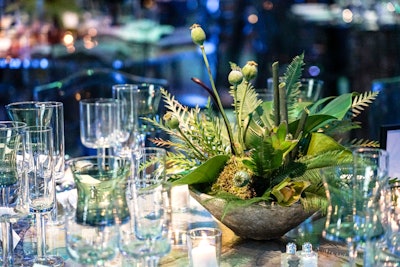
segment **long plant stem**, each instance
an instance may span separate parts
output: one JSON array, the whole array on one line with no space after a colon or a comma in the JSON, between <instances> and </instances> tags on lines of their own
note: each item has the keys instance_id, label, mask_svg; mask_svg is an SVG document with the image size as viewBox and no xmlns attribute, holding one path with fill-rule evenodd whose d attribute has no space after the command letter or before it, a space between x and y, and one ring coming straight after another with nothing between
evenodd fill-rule
<instances>
[{"instance_id":1,"label":"long plant stem","mask_svg":"<svg viewBox=\"0 0 400 267\"><path fill-rule=\"evenodd\" d=\"M279 87L279 64L278 62L274 62L272 65L273 85L273 93L274 97L273 101L274 105L274 121L276 126L278 126L280 123L280 106Z\"/></svg>"},{"instance_id":2,"label":"long plant stem","mask_svg":"<svg viewBox=\"0 0 400 267\"><path fill-rule=\"evenodd\" d=\"M178 130L182 138L184 138L184 139L188 145L192 148L197 155L195 156L202 160L205 160L206 159L203 155L192 143L187 137L183 131L179 128L178 129Z\"/></svg>"},{"instance_id":3,"label":"long plant stem","mask_svg":"<svg viewBox=\"0 0 400 267\"><path fill-rule=\"evenodd\" d=\"M204 45L201 45L200 47L207 70L212 89L216 99L221 114L225 123L230 141L231 148L232 152L235 156L239 154L237 150L236 149L235 142L233 136L232 129L221 102L219 95L217 91L211 71L209 63L205 52Z\"/></svg>"}]
</instances>

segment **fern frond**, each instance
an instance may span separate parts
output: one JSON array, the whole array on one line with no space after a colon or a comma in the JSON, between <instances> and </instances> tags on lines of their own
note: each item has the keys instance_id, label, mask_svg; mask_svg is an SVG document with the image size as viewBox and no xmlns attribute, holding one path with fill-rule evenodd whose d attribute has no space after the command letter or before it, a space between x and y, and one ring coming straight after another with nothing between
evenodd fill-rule
<instances>
[{"instance_id":1,"label":"fern frond","mask_svg":"<svg viewBox=\"0 0 400 267\"><path fill-rule=\"evenodd\" d=\"M369 106L376 98L378 96L379 92L375 92L370 91L359 94L356 94L353 100L353 101L351 109L353 116L354 117L358 116L363 110L364 112L364 108Z\"/></svg>"},{"instance_id":2,"label":"fern frond","mask_svg":"<svg viewBox=\"0 0 400 267\"><path fill-rule=\"evenodd\" d=\"M346 150L330 150L323 153L319 153L318 155L311 155L313 156L307 155L302 157L299 161L304 163L307 164L307 168L310 169L320 168L324 167L337 165L352 162L352 157L350 152Z\"/></svg>"},{"instance_id":3,"label":"fern frond","mask_svg":"<svg viewBox=\"0 0 400 267\"><path fill-rule=\"evenodd\" d=\"M351 145L353 146L360 147L368 147L379 148L380 146L379 142L378 141L370 140L358 139L354 139L351 141Z\"/></svg>"}]
</instances>

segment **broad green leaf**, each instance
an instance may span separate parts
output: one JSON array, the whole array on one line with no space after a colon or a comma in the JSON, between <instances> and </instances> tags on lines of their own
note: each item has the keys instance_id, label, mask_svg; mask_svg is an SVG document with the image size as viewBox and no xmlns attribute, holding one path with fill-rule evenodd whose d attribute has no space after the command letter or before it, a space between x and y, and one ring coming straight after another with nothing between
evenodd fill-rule
<instances>
[{"instance_id":1,"label":"broad green leaf","mask_svg":"<svg viewBox=\"0 0 400 267\"><path fill-rule=\"evenodd\" d=\"M338 143L332 138L324 134L320 133L312 133L308 148L307 155L317 155L320 153L322 153L333 150L345 150L346 148Z\"/></svg>"},{"instance_id":2,"label":"broad green leaf","mask_svg":"<svg viewBox=\"0 0 400 267\"><path fill-rule=\"evenodd\" d=\"M352 93L348 93L339 96L334 99L325 106L322 110L318 112L318 114L322 114L329 115L333 116L340 120L344 118L344 117L351 108L352 106L352 98L353 94Z\"/></svg>"},{"instance_id":3,"label":"broad green leaf","mask_svg":"<svg viewBox=\"0 0 400 267\"><path fill-rule=\"evenodd\" d=\"M178 185L187 184L189 185L194 184L209 183L214 182L225 165L230 156L226 155L218 155L208 160L182 178L173 182L172 181L172 185Z\"/></svg>"}]
</instances>

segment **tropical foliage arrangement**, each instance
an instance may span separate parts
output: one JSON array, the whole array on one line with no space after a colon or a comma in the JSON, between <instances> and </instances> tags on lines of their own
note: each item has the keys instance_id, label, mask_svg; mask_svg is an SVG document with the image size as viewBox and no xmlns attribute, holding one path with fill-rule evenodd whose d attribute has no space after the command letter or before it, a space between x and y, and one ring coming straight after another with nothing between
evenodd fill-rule
<instances>
[{"instance_id":1,"label":"tropical foliage arrangement","mask_svg":"<svg viewBox=\"0 0 400 267\"><path fill-rule=\"evenodd\" d=\"M288 66L282 79L278 77L278 62L273 63L274 97L272 101L262 101L251 82L257 76L257 64L251 60L241 68L232 62L228 80L230 84L230 94L233 99L232 107L234 120L230 121L222 104L211 73L203 44L206 38L204 30L195 23L191 28L191 35L195 44L199 45L210 78L211 88L196 78L192 80L208 91L210 97L207 105L203 110L198 107L190 108L181 104L168 91L162 91L166 112L162 121L149 119L155 126L163 130L170 136L169 140L158 138L151 140L158 146L169 148L168 158L170 177L174 184L188 184L205 193L226 199L230 205L250 204L258 201L274 202L285 207L299 201L307 208L320 208L326 205L325 193L319 172L319 168L352 161L351 146L378 146L376 142L360 140L344 144L343 133L362 126L353 120L376 98L377 93L349 93L334 97L327 97L314 102L298 102L298 97L301 84L300 80L304 66L304 55L297 55Z\"/></svg>"}]
</instances>

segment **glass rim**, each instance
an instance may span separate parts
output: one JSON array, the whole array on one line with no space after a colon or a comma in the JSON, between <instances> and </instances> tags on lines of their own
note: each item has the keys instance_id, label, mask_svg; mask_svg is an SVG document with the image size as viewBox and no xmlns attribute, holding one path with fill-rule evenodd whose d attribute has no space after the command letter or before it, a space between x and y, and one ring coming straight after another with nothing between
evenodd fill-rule
<instances>
[{"instance_id":1,"label":"glass rim","mask_svg":"<svg viewBox=\"0 0 400 267\"><path fill-rule=\"evenodd\" d=\"M6 105L5 106L6 109L21 110L34 110L39 108L42 107L38 105L45 105L45 107L63 107L63 103L58 101L21 101L19 102L13 102Z\"/></svg>"},{"instance_id":2,"label":"glass rim","mask_svg":"<svg viewBox=\"0 0 400 267\"><path fill-rule=\"evenodd\" d=\"M221 237L222 235L222 230L218 228L214 227L200 227L196 228L190 229L187 231L187 235L191 237L189 238L195 239L200 238L198 239L204 238L208 238ZM201 233L211 233L205 235ZM200 234L195 234L198 233Z\"/></svg>"},{"instance_id":3,"label":"glass rim","mask_svg":"<svg viewBox=\"0 0 400 267\"><path fill-rule=\"evenodd\" d=\"M86 156L82 156L71 158L66 161L66 164L70 165L71 164L74 162L81 161L85 161L94 160L98 161L99 157L98 155L90 155ZM125 161L129 161L129 159L121 156L113 155L104 155L100 157L102 158L100 159L115 159Z\"/></svg>"},{"instance_id":4,"label":"glass rim","mask_svg":"<svg viewBox=\"0 0 400 267\"><path fill-rule=\"evenodd\" d=\"M9 129L7 130L14 129L20 129L25 128L27 127L27 123L19 121L6 120L4 121L0 121L0 130L5 129ZM7 127L9 125L12 127Z\"/></svg>"},{"instance_id":5,"label":"glass rim","mask_svg":"<svg viewBox=\"0 0 400 267\"><path fill-rule=\"evenodd\" d=\"M100 97L98 98L90 98L82 99L79 101L80 105L94 106L104 104L104 105L108 104L112 104L111 105L119 103L119 100L115 98L109 97L111 98Z\"/></svg>"}]
</instances>

